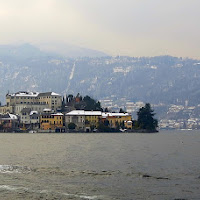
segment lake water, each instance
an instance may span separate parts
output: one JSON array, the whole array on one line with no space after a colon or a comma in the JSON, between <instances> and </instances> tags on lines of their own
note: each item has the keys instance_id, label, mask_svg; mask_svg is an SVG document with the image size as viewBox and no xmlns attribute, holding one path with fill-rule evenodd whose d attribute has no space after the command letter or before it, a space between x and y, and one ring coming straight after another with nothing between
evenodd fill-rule
<instances>
[{"instance_id":1,"label":"lake water","mask_svg":"<svg viewBox=\"0 0 200 200\"><path fill-rule=\"evenodd\" d=\"M18 134L14 133L10 134L4 133L0 133L0 199L16 200L21 199L42 199L107 200L121 199L126 200L148 199L151 200L190 199L200 200L200 131L166 131L154 134L124 133L120 134L40 134Z\"/></svg>"}]
</instances>

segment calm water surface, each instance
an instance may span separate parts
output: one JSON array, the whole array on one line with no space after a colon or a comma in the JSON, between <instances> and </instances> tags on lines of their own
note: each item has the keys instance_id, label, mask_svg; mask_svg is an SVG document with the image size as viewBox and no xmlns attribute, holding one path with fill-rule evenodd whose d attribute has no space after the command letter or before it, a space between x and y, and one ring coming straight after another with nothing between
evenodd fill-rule
<instances>
[{"instance_id":1,"label":"calm water surface","mask_svg":"<svg viewBox=\"0 0 200 200\"><path fill-rule=\"evenodd\" d=\"M120 199L125 200L149 199L150 200L191 199L200 200L200 131L178 131L174 132L162 132L154 134L58 134L12 134L0 133L0 199L16 200L21 199L43 199L106 200Z\"/></svg>"}]
</instances>

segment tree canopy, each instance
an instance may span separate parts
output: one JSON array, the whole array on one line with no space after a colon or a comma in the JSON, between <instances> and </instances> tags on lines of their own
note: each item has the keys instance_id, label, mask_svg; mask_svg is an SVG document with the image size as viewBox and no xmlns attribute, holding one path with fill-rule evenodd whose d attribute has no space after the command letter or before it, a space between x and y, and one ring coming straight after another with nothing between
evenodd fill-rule
<instances>
[{"instance_id":1,"label":"tree canopy","mask_svg":"<svg viewBox=\"0 0 200 200\"><path fill-rule=\"evenodd\" d=\"M69 123L68 125L68 129L73 130L76 128L76 124L72 123Z\"/></svg>"},{"instance_id":2,"label":"tree canopy","mask_svg":"<svg viewBox=\"0 0 200 200\"><path fill-rule=\"evenodd\" d=\"M92 110L97 111L102 111L101 105L99 101L95 101L95 100L88 96L85 96L83 99L83 100L85 103L86 104L84 110L88 110L88 111Z\"/></svg>"},{"instance_id":3,"label":"tree canopy","mask_svg":"<svg viewBox=\"0 0 200 200\"><path fill-rule=\"evenodd\" d=\"M146 103L144 107L140 108L138 112L137 113L138 117L138 121L137 121L139 128L149 130L156 130L157 126L158 128L158 123L157 119L154 118L154 116L155 114L153 109L152 109L150 104L148 103Z\"/></svg>"},{"instance_id":4,"label":"tree canopy","mask_svg":"<svg viewBox=\"0 0 200 200\"><path fill-rule=\"evenodd\" d=\"M89 96L87 95L84 97L82 97L79 93L75 96L71 95L73 94L67 95L66 96L66 102L64 98L63 97L62 105L63 111L65 107L66 106L71 107L76 109L77 110L95 111L102 111L102 109L101 105L99 101L97 101Z\"/></svg>"}]
</instances>

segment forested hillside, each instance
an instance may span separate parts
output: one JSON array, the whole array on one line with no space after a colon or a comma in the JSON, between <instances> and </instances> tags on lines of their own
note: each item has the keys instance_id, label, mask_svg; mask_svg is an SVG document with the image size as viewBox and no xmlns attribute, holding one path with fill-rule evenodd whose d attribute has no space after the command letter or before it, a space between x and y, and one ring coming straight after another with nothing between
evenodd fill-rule
<instances>
[{"instance_id":1,"label":"forested hillside","mask_svg":"<svg viewBox=\"0 0 200 200\"><path fill-rule=\"evenodd\" d=\"M51 54L44 53L38 50L33 47L29 46L28 49L17 49L4 51L0 47L0 100L4 102L6 93L26 90L33 91L54 91L63 94L75 94L80 93L84 95L90 95L98 100L107 97L119 98L124 97L132 101L140 101L154 103L164 103L169 104L173 103L184 104L187 99L190 105L194 105L199 104L200 94L200 61L196 60L166 56L133 58L135 57L106 57L90 58L86 57L78 58L66 58Z\"/></svg>"}]
</instances>

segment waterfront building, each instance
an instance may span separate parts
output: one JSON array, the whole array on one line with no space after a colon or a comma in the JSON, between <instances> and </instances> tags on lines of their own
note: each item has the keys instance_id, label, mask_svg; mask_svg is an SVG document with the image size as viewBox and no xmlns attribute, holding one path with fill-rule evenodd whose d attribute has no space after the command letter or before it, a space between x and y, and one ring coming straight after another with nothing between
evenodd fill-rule
<instances>
[{"instance_id":1,"label":"waterfront building","mask_svg":"<svg viewBox=\"0 0 200 200\"><path fill-rule=\"evenodd\" d=\"M51 130L59 132L63 132L61 131L65 128L63 127L64 119L64 115L61 113L52 113L48 111L43 112L40 116L40 129L43 130L47 130L51 131Z\"/></svg>"},{"instance_id":2,"label":"waterfront building","mask_svg":"<svg viewBox=\"0 0 200 200\"><path fill-rule=\"evenodd\" d=\"M33 111L29 108L23 108L20 113L19 116L21 128L22 126L25 129L38 129L39 127L39 115L37 111Z\"/></svg>"},{"instance_id":3,"label":"waterfront building","mask_svg":"<svg viewBox=\"0 0 200 200\"><path fill-rule=\"evenodd\" d=\"M102 112L100 111L85 111L85 129L86 131L90 131L92 127L92 129L94 129L98 127L98 124L99 122L102 118Z\"/></svg>"},{"instance_id":4,"label":"waterfront building","mask_svg":"<svg viewBox=\"0 0 200 200\"><path fill-rule=\"evenodd\" d=\"M19 121L17 116L9 113L5 114L0 114L0 131L7 132L11 132L17 129L19 125Z\"/></svg>"},{"instance_id":5,"label":"waterfront building","mask_svg":"<svg viewBox=\"0 0 200 200\"><path fill-rule=\"evenodd\" d=\"M109 126L112 128L117 128L117 125L122 125L122 123L124 127L128 129L132 129L132 117L130 114L126 113L107 113L99 111L91 111L77 110L73 110L65 115L65 125L67 130L68 128L68 124L70 123L74 123L76 126L76 130L80 130L89 131L92 129L96 129L98 127L99 121L103 121L108 120L109 122Z\"/></svg>"},{"instance_id":6,"label":"waterfront building","mask_svg":"<svg viewBox=\"0 0 200 200\"><path fill-rule=\"evenodd\" d=\"M22 91L15 93L6 95L6 105L0 107L0 113L4 113L11 112L9 113L19 114L23 108L31 108L31 110L33 110L37 111L41 113L44 108L49 108L55 111L57 111L61 109L62 103L62 96L56 93L52 92L39 93L37 92L28 92Z\"/></svg>"},{"instance_id":7,"label":"waterfront building","mask_svg":"<svg viewBox=\"0 0 200 200\"><path fill-rule=\"evenodd\" d=\"M73 110L65 115L65 125L67 130L68 128L68 124L70 123L74 123L76 126L76 130L79 130L90 131L92 126L92 128L97 128L99 120L101 119L102 113L101 111L91 111L77 110Z\"/></svg>"},{"instance_id":8,"label":"waterfront building","mask_svg":"<svg viewBox=\"0 0 200 200\"><path fill-rule=\"evenodd\" d=\"M66 129L68 129L68 125L71 123L74 123L76 126L76 130L81 130L85 131L85 111L83 110L74 110L70 112L65 115L65 125Z\"/></svg>"},{"instance_id":9,"label":"waterfront building","mask_svg":"<svg viewBox=\"0 0 200 200\"><path fill-rule=\"evenodd\" d=\"M132 129L132 116L128 113L117 113L103 112L102 115L102 119L104 120L108 120L109 122L109 124L111 128L115 128L119 125L123 124L125 128L130 129Z\"/></svg>"}]
</instances>

